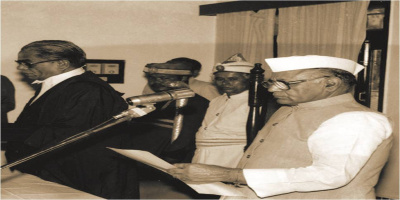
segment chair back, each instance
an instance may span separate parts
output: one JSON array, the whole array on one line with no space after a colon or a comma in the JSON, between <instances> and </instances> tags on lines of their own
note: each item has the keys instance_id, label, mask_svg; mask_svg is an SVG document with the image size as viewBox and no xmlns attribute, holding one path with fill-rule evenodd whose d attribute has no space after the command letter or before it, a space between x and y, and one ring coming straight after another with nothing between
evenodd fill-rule
<instances>
[{"instance_id":1,"label":"chair back","mask_svg":"<svg viewBox=\"0 0 400 200\"><path fill-rule=\"evenodd\" d=\"M246 123L247 143L245 150L250 145L256 136L258 132L265 124L272 114L280 107L273 98L272 93L268 92L266 88L263 87L261 83L264 81L264 74L265 70L261 68L262 64L260 63L256 63L254 68L250 71L249 90L249 97L248 104L250 108L248 116L247 125Z\"/></svg>"}]
</instances>

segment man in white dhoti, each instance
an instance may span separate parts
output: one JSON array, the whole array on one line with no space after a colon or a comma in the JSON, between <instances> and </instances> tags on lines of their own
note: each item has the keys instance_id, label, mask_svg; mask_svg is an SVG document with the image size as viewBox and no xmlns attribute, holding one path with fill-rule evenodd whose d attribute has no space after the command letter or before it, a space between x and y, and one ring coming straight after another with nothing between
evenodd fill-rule
<instances>
[{"instance_id":1,"label":"man in white dhoti","mask_svg":"<svg viewBox=\"0 0 400 200\"><path fill-rule=\"evenodd\" d=\"M216 98L211 101L205 117L199 130L196 134L196 151L191 163L198 163L222 166L227 167L236 167L244 152L244 148L246 144L246 125L249 111L248 100L249 77L250 71L255 65L246 61L241 54L235 54L225 61L216 65L213 70L213 78L214 84L222 95Z\"/></svg>"}]
</instances>

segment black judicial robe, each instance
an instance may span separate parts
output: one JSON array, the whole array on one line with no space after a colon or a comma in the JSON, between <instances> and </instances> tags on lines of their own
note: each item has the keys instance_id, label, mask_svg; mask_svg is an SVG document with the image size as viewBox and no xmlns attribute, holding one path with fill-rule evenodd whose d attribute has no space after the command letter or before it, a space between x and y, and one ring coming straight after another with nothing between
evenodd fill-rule
<instances>
[{"instance_id":1,"label":"black judicial robe","mask_svg":"<svg viewBox=\"0 0 400 200\"><path fill-rule=\"evenodd\" d=\"M91 72L86 72L81 75L70 78L58 84L46 92L29 106L33 98L29 101L16 121L15 126L30 133L22 142L10 142L6 148L6 155L8 162L15 160L24 155L43 149L79 132L87 130L109 119L113 116L127 109L127 105L120 93L116 91L108 84ZM105 131L99 132L77 143L71 144L64 148L39 157L17 166L15 168L23 172L32 174L47 180L66 185L107 199L139 198L139 193L135 162L122 156L104 147L111 147L124 148L126 140L122 125L117 125Z\"/></svg>"}]
</instances>

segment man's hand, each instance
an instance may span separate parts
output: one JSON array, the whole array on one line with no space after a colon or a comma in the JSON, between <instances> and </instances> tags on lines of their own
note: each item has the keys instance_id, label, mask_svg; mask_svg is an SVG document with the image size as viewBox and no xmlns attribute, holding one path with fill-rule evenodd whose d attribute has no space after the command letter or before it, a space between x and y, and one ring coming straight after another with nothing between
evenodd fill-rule
<instances>
[{"instance_id":1,"label":"man's hand","mask_svg":"<svg viewBox=\"0 0 400 200\"><path fill-rule=\"evenodd\" d=\"M233 182L237 180L237 175L242 173L240 169L229 168L212 165L198 164L187 164L184 163L180 164L175 164L176 168L170 169L166 171L175 178L176 178L189 183L198 183L223 182Z\"/></svg>"}]
</instances>

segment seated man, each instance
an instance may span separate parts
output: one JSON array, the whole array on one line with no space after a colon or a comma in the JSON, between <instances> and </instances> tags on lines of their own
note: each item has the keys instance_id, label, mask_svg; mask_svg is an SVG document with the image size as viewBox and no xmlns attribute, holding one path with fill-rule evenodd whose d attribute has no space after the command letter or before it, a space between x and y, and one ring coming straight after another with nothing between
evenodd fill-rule
<instances>
[{"instance_id":1,"label":"seated man","mask_svg":"<svg viewBox=\"0 0 400 200\"><path fill-rule=\"evenodd\" d=\"M267 64L271 67L273 73L272 78L264 84L282 106L270 119L251 144L237 166L233 168L199 164L176 164L176 168L167 171L176 178L193 183L199 182L203 183L220 181L234 183L242 193L243 197L233 197L233 199L254 199L258 198L293 199L376 199L374 189L381 171L387 160L392 141L392 128L388 118L356 102L351 92L356 81L355 76L363 67L355 62L346 59L324 56L295 56L266 59Z\"/></svg>"},{"instance_id":2,"label":"seated man","mask_svg":"<svg viewBox=\"0 0 400 200\"><path fill-rule=\"evenodd\" d=\"M176 113L176 102L162 102L155 104L156 110L148 115L141 118L138 118L132 121L130 129L135 131L132 141L132 148L146 150L172 163L181 162L190 162L192 158L195 147L195 134L199 127L207 109L209 102L208 100L198 95L188 99L187 105L179 110L184 116L181 131L179 137L171 144L171 138L172 130ZM180 63L156 63L146 65L144 70L150 89L155 92L159 92L176 89L172 83L181 82L188 83L188 79L193 75L194 71L191 65Z\"/></svg>"},{"instance_id":3,"label":"seated man","mask_svg":"<svg viewBox=\"0 0 400 200\"><path fill-rule=\"evenodd\" d=\"M246 144L246 125L249 111L248 100L248 95L250 71L255 65L246 61L241 54L236 54L225 61L216 65L213 70L214 79L214 83L222 95L216 98L211 101L205 117L199 130L196 134L196 150L193 158L192 163L198 163L223 166L226 167L236 167L244 152L244 148Z\"/></svg>"},{"instance_id":4,"label":"seated man","mask_svg":"<svg viewBox=\"0 0 400 200\"><path fill-rule=\"evenodd\" d=\"M188 58L182 57L178 57L180 58L175 58L168 61L166 62L169 63L173 64L175 63L179 63L187 65L192 67L193 74L189 79L187 85L182 85L182 87L188 87L194 91L197 94L209 100L213 100L212 99L221 95L214 85L211 83L195 79L198 75L201 69L201 63L196 60ZM143 94L147 94L155 92L154 91L153 92L147 83L143 91Z\"/></svg>"},{"instance_id":5,"label":"seated man","mask_svg":"<svg viewBox=\"0 0 400 200\"><path fill-rule=\"evenodd\" d=\"M17 141L8 141L6 148L6 156L9 163L58 143L64 139L98 125L127 109L127 105L120 93L116 91L108 84L91 72L85 71L83 67L86 61L86 54L81 48L70 42L57 40L45 40L33 42L24 46L18 54L17 69L30 79L41 85L41 89L39 89L26 105L14 124L18 132L25 131L24 138L20 137ZM121 147L126 141L118 130L111 133L105 132L96 134L86 139L28 161L14 167L23 172L32 174L46 180L55 182L75 188L104 198L115 199L121 199L125 198L134 199L139 198L139 189L136 174L135 163L125 158L119 156L105 147Z\"/></svg>"}]
</instances>

